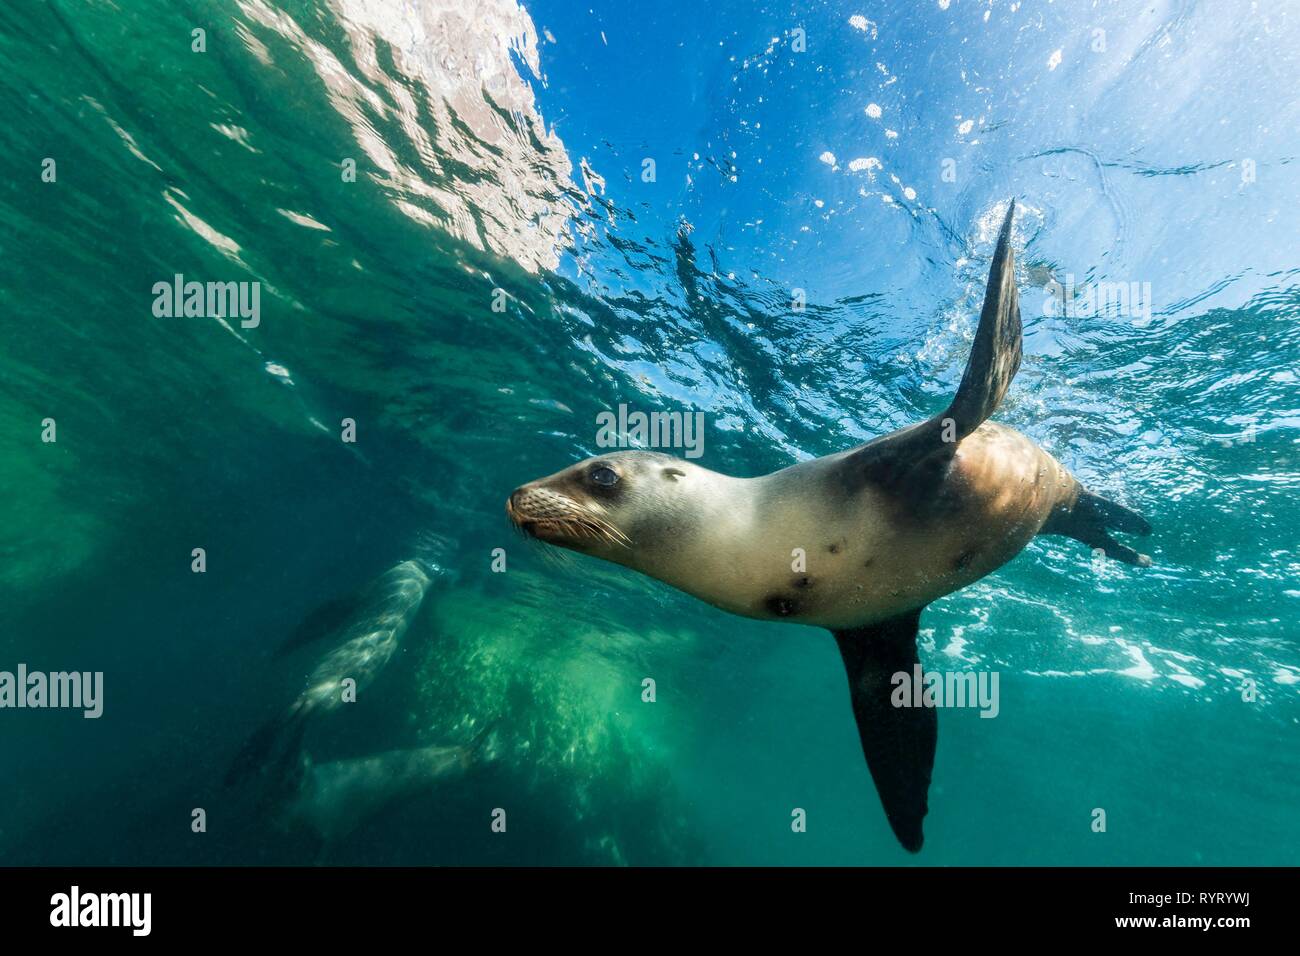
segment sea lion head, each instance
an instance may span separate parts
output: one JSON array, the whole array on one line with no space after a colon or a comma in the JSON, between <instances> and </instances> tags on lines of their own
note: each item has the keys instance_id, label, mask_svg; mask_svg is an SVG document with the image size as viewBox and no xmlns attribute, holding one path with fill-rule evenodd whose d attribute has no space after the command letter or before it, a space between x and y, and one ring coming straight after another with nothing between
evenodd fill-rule
<instances>
[{"instance_id":1,"label":"sea lion head","mask_svg":"<svg viewBox=\"0 0 1300 956\"><path fill-rule=\"evenodd\" d=\"M642 559L669 527L683 535L689 530L693 493L714 473L686 461L655 452L633 450L598 456L580 462L554 474L519 486L505 504L509 520L525 533L544 542L644 570Z\"/></svg>"}]
</instances>

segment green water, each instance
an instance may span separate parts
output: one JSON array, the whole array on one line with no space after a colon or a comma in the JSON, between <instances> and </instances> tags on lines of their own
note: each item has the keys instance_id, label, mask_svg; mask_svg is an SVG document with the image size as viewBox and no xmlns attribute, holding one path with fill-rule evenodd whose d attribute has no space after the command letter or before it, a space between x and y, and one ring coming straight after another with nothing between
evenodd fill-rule
<instances>
[{"instance_id":1,"label":"green water","mask_svg":"<svg viewBox=\"0 0 1300 956\"><path fill-rule=\"evenodd\" d=\"M1236 272L1201 246L1169 264L1160 209L1180 208L1208 243L1227 200L1183 201L1178 178L1102 167L1129 186L1092 182L1092 163L1046 139L1032 178L1003 170L934 213L873 223L884 203L854 208L889 251L896 280L859 269L830 231L767 261L737 226L787 202L769 189L673 185L663 200L636 194L637 142L620 154L566 143L544 113L614 115L597 33L532 43L521 23L580 21L562 5L485 4L466 15L399 4L132 2L9 3L0 8L0 309L0 667L105 672L105 714L0 710L0 863L132 863L1293 864L1300 861L1300 681L1296 410L1300 303L1292 247L1267 242ZM1025 365L997 418L1037 439L1093 488L1143 511L1156 528L1150 570L1101 563L1065 539L1039 539L1005 569L932 605L922 618L922 659L930 668L1000 673L1000 715L942 712L924 852L912 858L894 842L863 762L838 653L825 631L740 620L622 570L577 557L557 562L509 531L502 506L512 488L595 452L596 414L619 406L706 412L705 467L751 475L852 445L939 409L959 378L991 244L981 228L1009 193L1023 196L1023 293L1090 260L1053 261L1072 216L1064 181L1092 203L1113 197L1132 268L1108 274L1226 293L1170 295L1150 319L1026 316ZM273 804L221 786L230 759L252 730L292 699L315 658L271 656L307 612L418 551L428 531L455 539L454 557L383 677L308 738L316 760L464 740L497 720L492 760L362 823L344 842L324 849L277 821ZM186 279L261 283L260 323L153 315L154 283ZM1273 179L1260 181L1261 209L1294 208L1297 175L1253 143ZM706 94L718 45L705 27L680 27ZM727 52L758 53L786 20L729 33ZM589 89L560 77L544 88L528 67L534 53L545 71L590 61ZM789 139L816 175L821 142L791 118ZM722 162L734 143L703 125L694 133ZM601 9L610 40L632 42L616 8ZM583 186L586 155L608 181L603 198ZM787 291L808 276L809 310L792 314ZM1225 219L1225 238L1273 219ZM996 145L990 168L1030 150ZM191 832L192 808L207 809L208 832ZM493 809L510 814L507 834L490 831ZM191 572L192 549L206 549L207 571ZM791 831L793 809L807 811L807 833ZM517 55L486 38L517 35Z\"/></svg>"}]
</instances>

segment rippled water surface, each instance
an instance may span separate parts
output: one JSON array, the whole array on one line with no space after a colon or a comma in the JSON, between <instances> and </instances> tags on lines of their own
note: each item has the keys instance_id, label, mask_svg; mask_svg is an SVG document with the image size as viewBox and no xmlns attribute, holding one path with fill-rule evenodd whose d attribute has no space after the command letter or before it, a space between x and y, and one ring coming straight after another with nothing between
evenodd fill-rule
<instances>
[{"instance_id":1,"label":"rippled water surface","mask_svg":"<svg viewBox=\"0 0 1300 956\"><path fill-rule=\"evenodd\" d=\"M1285 5L1242 3L628 3L489 0L54 0L0 5L0 482L0 667L104 672L105 713L0 710L0 862L1235 864L1300 862L1300 565L1297 561L1300 137L1300 16ZM1040 538L1004 569L932 605L922 618L921 657L933 669L999 672L1000 715L943 712L924 852L911 858L891 836L862 758L836 649L824 630L737 619L632 573L580 557L555 560L509 531L501 507L513 487L596 452L596 415L617 407L704 412L704 467L749 476L849 447L944 408L965 367L999 218L1013 195L1026 358L997 419L1030 435L1097 492L1142 511L1155 525L1149 570L1100 561L1066 538ZM353 704L310 723L303 762L228 788L223 777L243 742L300 691L320 653L273 654L307 615L415 554L437 564L422 608L396 649L364 645L378 675ZM471 768L402 790L392 766L376 772L344 832L322 838L288 810L311 770L398 750L464 746L479 740ZM260 283L260 319L155 316L153 287L173 278ZM509 813L507 834L490 831L493 808ZM792 808L807 810L807 833L791 832ZM193 808L207 810L207 833L191 832Z\"/></svg>"}]
</instances>

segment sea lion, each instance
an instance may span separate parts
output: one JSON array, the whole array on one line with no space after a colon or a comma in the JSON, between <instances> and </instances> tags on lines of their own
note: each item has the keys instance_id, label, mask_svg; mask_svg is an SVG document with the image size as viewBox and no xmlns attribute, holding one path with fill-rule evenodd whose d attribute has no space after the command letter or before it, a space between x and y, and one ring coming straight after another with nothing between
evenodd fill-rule
<instances>
[{"instance_id":1,"label":"sea lion","mask_svg":"<svg viewBox=\"0 0 1300 956\"><path fill-rule=\"evenodd\" d=\"M233 760L225 778L226 786L234 786L256 772L283 768L297 758L306 731L312 719L335 710L345 702L343 681L352 679L351 691L359 692L372 683L393 658L416 616L433 581L450 575L432 554L403 560L347 597L330 601L311 613L277 652L277 656L327 638L333 639L313 666L299 695L284 709L271 718L252 735Z\"/></svg>"},{"instance_id":2,"label":"sea lion","mask_svg":"<svg viewBox=\"0 0 1300 956\"><path fill-rule=\"evenodd\" d=\"M435 794L442 785L458 780L490 760L493 755L489 745L497 722L492 721L463 746L436 745L393 751L316 764L307 753L301 753L296 771L277 783L281 787L279 821L287 829L303 828L320 842L323 854L347 838L357 827L398 803Z\"/></svg>"},{"instance_id":3,"label":"sea lion","mask_svg":"<svg viewBox=\"0 0 1300 956\"><path fill-rule=\"evenodd\" d=\"M921 611L929 602L974 582L1007 562L1038 534L1066 535L1127 563L1146 566L1151 560L1111 538L1110 531L1150 534L1151 528L1141 515L1089 492L1052 456L1018 431L986 421L1002 400L1021 361L1022 335L1011 242L1014 199L1000 229L973 347L957 393L945 412L862 445L754 478L734 478L658 452L628 451L599 456L515 489L505 507L514 525L542 541L629 566L737 615L826 627L833 632L845 665L862 747L890 824L905 849L919 851L937 735L935 709L891 706L892 674L911 673L919 661L915 640Z\"/></svg>"}]
</instances>

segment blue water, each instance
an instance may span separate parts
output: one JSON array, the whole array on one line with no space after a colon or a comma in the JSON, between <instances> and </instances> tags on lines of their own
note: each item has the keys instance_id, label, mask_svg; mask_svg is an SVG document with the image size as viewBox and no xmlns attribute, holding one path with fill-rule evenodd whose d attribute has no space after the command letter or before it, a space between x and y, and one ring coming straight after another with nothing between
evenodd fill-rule
<instances>
[{"instance_id":1,"label":"blue water","mask_svg":"<svg viewBox=\"0 0 1300 956\"><path fill-rule=\"evenodd\" d=\"M0 709L0 863L1289 864L1300 862L1300 649L1297 645L1300 308L1297 238L1300 18L1285 6L1245 3L661 3L326 0L53 2L0 7L0 477L0 669L103 671L105 713ZM944 408L964 369L1000 214L1014 195L1025 362L996 418L1039 441L1094 491L1138 509L1155 525L1149 569L1098 561L1075 541L1040 538L1004 569L932 605L921 619L921 656L928 668L1000 673L1000 715L943 711L923 852L910 857L893 840L863 762L837 652L824 630L738 619L615 566L554 556L511 533L501 509L511 488L598 452L596 415L615 408L705 413L704 467L749 476L849 447ZM230 788L225 773L248 736L292 702L330 642L274 656L312 608L350 593L408 557L441 561L417 619L359 699L311 723L302 751L317 765L421 747L462 747L491 729L468 769L398 795L324 844L287 813L302 769L297 759ZM180 273L190 280L261 283L260 321L155 316L153 286ZM1089 303L1122 282L1128 302Z\"/></svg>"}]
</instances>

